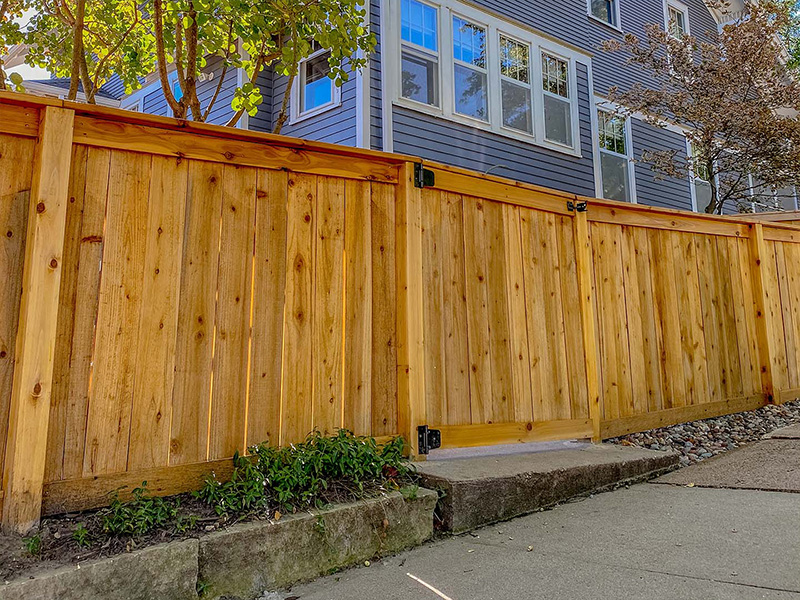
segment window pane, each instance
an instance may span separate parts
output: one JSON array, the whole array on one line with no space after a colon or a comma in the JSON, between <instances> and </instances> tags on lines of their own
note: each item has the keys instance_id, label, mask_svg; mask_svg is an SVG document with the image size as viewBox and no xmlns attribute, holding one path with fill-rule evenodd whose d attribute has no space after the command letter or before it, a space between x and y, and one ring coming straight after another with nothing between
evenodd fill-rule
<instances>
[{"instance_id":1,"label":"window pane","mask_svg":"<svg viewBox=\"0 0 800 600\"><path fill-rule=\"evenodd\" d=\"M604 150L627 156L625 129L625 119L603 110L598 110L599 147Z\"/></svg>"},{"instance_id":2,"label":"window pane","mask_svg":"<svg viewBox=\"0 0 800 600\"><path fill-rule=\"evenodd\" d=\"M176 101L180 101L183 96L183 91L181 87L180 83L176 78L173 83L173 94Z\"/></svg>"},{"instance_id":3,"label":"window pane","mask_svg":"<svg viewBox=\"0 0 800 600\"><path fill-rule=\"evenodd\" d=\"M401 39L435 52L438 50L438 35L437 12L435 8L415 0L401 0Z\"/></svg>"},{"instance_id":4,"label":"window pane","mask_svg":"<svg viewBox=\"0 0 800 600\"><path fill-rule=\"evenodd\" d=\"M530 79L529 72L529 46L502 36L500 38L500 47L501 53L500 62L501 74L508 77L524 83L529 83Z\"/></svg>"},{"instance_id":5,"label":"window pane","mask_svg":"<svg viewBox=\"0 0 800 600\"><path fill-rule=\"evenodd\" d=\"M333 102L333 81L329 78L330 68L328 61L329 55L327 52L317 57L306 61L303 66L302 89L302 110L307 111Z\"/></svg>"},{"instance_id":6,"label":"window pane","mask_svg":"<svg viewBox=\"0 0 800 600\"><path fill-rule=\"evenodd\" d=\"M670 33L676 37L682 37L685 33L686 29L685 22L685 13L673 7L669 7L668 12L670 23Z\"/></svg>"},{"instance_id":7,"label":"window pane","mask_svg":"<svg viewBox=\"0 0 800 600\"><path fill-rule=\"evenodd\" d=\"M603 187L603 197L607 199L630 202L628 170L628 159L601 152L601 168Z\"/></svg>"},{"instance_id":8,"label":"window pane","mask_svg":"<svg viewBox=\"0 0 800 600\"><path fill-rule=\"evenodd\" d=\"M483 68L486 66L485 55L485 30L481 27L470 23L458 17L453 17L453 35L454 59Z\"/></svg>"},{"instance_id":9,"label":"window pane","mask_svg":"<svg viewBox=\"0 0 800 600\"><path fill-rule=\"evenodd\" d=\"M706 207L711 203L711 187L709 183L695 178L695 187L696 207L699 212L705 212Z\"/></svg>"},{"instance_id":10,"label":"window pane","mask_svg":"<svg viewBox=\"0 0 800 600\"><path fill-rule=\"evenodd\" d=\"M542 54L543 89L551 93L559 95L565 98L569 98L569 84L568 75L569 67L567 61L546 54Z\"/></svg>"},{"instance_id":11,"label":"window pane","mask_svg":"<svg viewBox=\"0 0 800 600\"><path fill-rule=\"evenodd\" d=\"M404 52L402 56L402 96L420 102L431 105L438 105L438 63L434 60L424 58Z\"/></svg>"},{"instance_id":12,"label":"window pane","mask_svg":"<svg viewBox=\"0 0 800 600\"><path fill-rule=\"evenodd\" d=\"M614 4L615 0L591 0L591 7L592 15L612 25L616 25L615 21L616 17Z\"/></svg>"},{"instance_id":13,"label":"window pane","mask_svg":"<svg viewBox=\"0 0 800 600\"><path fill-rule=\"evenodd\" d=\"M795 188L791 186L776 190L778 204L782 210L793 211L797 209L795 197Z\"/></svg>"},{"instance_id":14,"label":"window pane","mask_svg":"<svg viewBox=\"0 0 800 600\"><path fill-rule=\"evenodd\" d=\"M568 146L572 146L572 130L570 108L570 103L545 94L544 99L545 133L546 139L555 142L563 144Z\"/></svg>"},{"instance_id":15,"label":"window pane","mask_svg":"<svg viewBox=\"0 0 800 600\"><path fill-rule=\"evenodd\" d=\"M515 129L529 133L532 133L532 111L531 92L529 87L518 85L508 81L502 81L501 85L502 95L502 103L503 125Z\"/></svg>"},{"instance_id":16,"label":"window pane","mask_svg":"<svg viewBox=\"0 0 800 600\"><path fill-rule=\"evenodd\" d=\"M458 113L484 120L488 120L487 87L487 77L485 73L457 64L454 71L455 79L455 109Z\"/></svg>"}]
</instances>

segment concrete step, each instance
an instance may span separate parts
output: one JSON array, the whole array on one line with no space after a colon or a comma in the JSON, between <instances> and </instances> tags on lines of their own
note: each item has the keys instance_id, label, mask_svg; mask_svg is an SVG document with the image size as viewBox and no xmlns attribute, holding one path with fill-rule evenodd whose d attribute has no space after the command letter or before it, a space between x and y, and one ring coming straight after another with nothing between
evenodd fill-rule
<instances>
[{"instance_id":1,"label":"concrete step","mask_svg":"<svg viewBox=\"0 0 800 600\"><path fill-rule=\"evenodd\" d=\"M573 443L569 445L562 444L560 449L535 452L496 453L488 455L428 460L417 464L423 487L440 491L438 510L443 530L458 533L525 514L577 496L612 487L618 484L648 479L676 468L679 462L678 454L615 445Z\"/></svg>"}]
</instances>

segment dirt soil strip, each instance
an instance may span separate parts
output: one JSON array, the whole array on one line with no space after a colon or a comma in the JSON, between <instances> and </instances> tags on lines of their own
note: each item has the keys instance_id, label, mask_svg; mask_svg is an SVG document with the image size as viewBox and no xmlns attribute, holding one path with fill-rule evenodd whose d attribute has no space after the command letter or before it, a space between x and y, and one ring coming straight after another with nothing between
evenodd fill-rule
<instances>
[{"instance_id":1,"label":"dirt soil strip","mask_svg":"<svg viewBox=\"0 0 800 600\"><path fill-rule=\"evenodd\" d=\"M695 486L700 487L746 489L800 493L800 439L780 439L775 438L762 441L668 474L656 479L654 483Z\"/></svg>"}]
</instances>

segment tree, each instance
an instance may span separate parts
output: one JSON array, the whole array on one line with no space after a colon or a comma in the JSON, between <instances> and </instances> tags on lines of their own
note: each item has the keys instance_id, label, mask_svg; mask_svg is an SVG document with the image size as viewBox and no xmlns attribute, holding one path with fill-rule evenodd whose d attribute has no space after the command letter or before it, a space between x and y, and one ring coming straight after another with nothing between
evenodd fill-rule
<instances>
[{"instance_id":1,"label":"tree","mask_svg":"<svg viewBox=\"0 0 800 600\"><path fill-rule=\"evenodd\" d=\"M8 75L4 69L3 57L7 55L11 47L21 42L23 38L23 32L19 24L19 20L28 7L28 0L0 0L0 90L8 90L8 82L16 88L21 89L22 78L17 74Z\"/></svg>"},{"instance_id":2,"label":"tree","mask_svg":"<svg viewBox=\"0 0 800 600\"><path fill-rule=\"evenodd\" d=\"M175 117L205 121L218 97L224 78L230 68L244 68L248 80L236 89L232 103L235 113L229 124L234 126L244 112L254 115L263 99L257 84L258 75L267 67L290 78L274 130L279 133L287 117L289 94L301 61L319 47L330 48L330 76L339 86L348 79L350 71L366 66L366 57L375 47L375 38L364 25L366 14L363 0L188 0L152 0L153 30L155 39L157 72L165 98ZM214 94L205 106L201 106L197 86L199 72L213 56L222 60L222 72ZM169 81L169 73L173 68L176 72L180 93L177 97Z\"/></svg>"},{"instance_id":3,"label":"tree","mask_svg":"<svg viewBox=\"0 0 800 600\"><path fill-rule=\"evenodd\" d=\"M128 93L140 86L140 79L154 69L153 39L147 28L147 20L141 4L136 0L30 0L35 13L23 38L28 45L27 63L47 69L58 77L69 77L71 81L68 99L76 99L80 83L87 102L95 103L96 93L113 74L119 75Z\"/></svg>"},{"instance_id":4,"label":"tree","mask_svg":"<svg viewBox=\"0 0 800 600\"><path fill-rule=\"evenodd\" d=\"M783 191L800 184L800 88L789 67L780 35L789 22L789 15L776 4L753 4L739 21L723 26L721 33L709 32L710 41L702 43L690 35L674 36L656 25L646 25L646 39L642 40L628 33L622 42L611 41L603 44L605 51L628 53L628 63L639 66L655 85L638 82L628 89L611 88L608 99L622 107L619 111L628 116L641 113L652 126L665 127L668 120L684 127L693 151L691 157L677 151L647 150L641 158L660 176L687 177L690 172L707 182L711 197L702 208L709 213L720 213L727 202L745 211L754 202L772 206Z\"/></svg>"}]
</instances>

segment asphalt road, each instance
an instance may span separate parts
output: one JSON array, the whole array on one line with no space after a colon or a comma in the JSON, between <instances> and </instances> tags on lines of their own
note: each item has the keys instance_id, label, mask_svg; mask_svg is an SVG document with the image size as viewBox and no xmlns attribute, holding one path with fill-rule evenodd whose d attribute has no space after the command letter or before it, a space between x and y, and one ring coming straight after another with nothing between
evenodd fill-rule
<instances>
[{"instance_id":1,"label":"asphalt road","mask_svg":"<svg viewBox=\"0 0 800 600\"><path fill-rule=\"evenodd\" d=\"M731 600L763 598L800 600L800 494L648 484L599 495L457 537L437 541L397 556L298 586L281 596L312 600L367 600L376 599L418 600L625 599L666 599Z\"/></svg>"}]
</instances>

